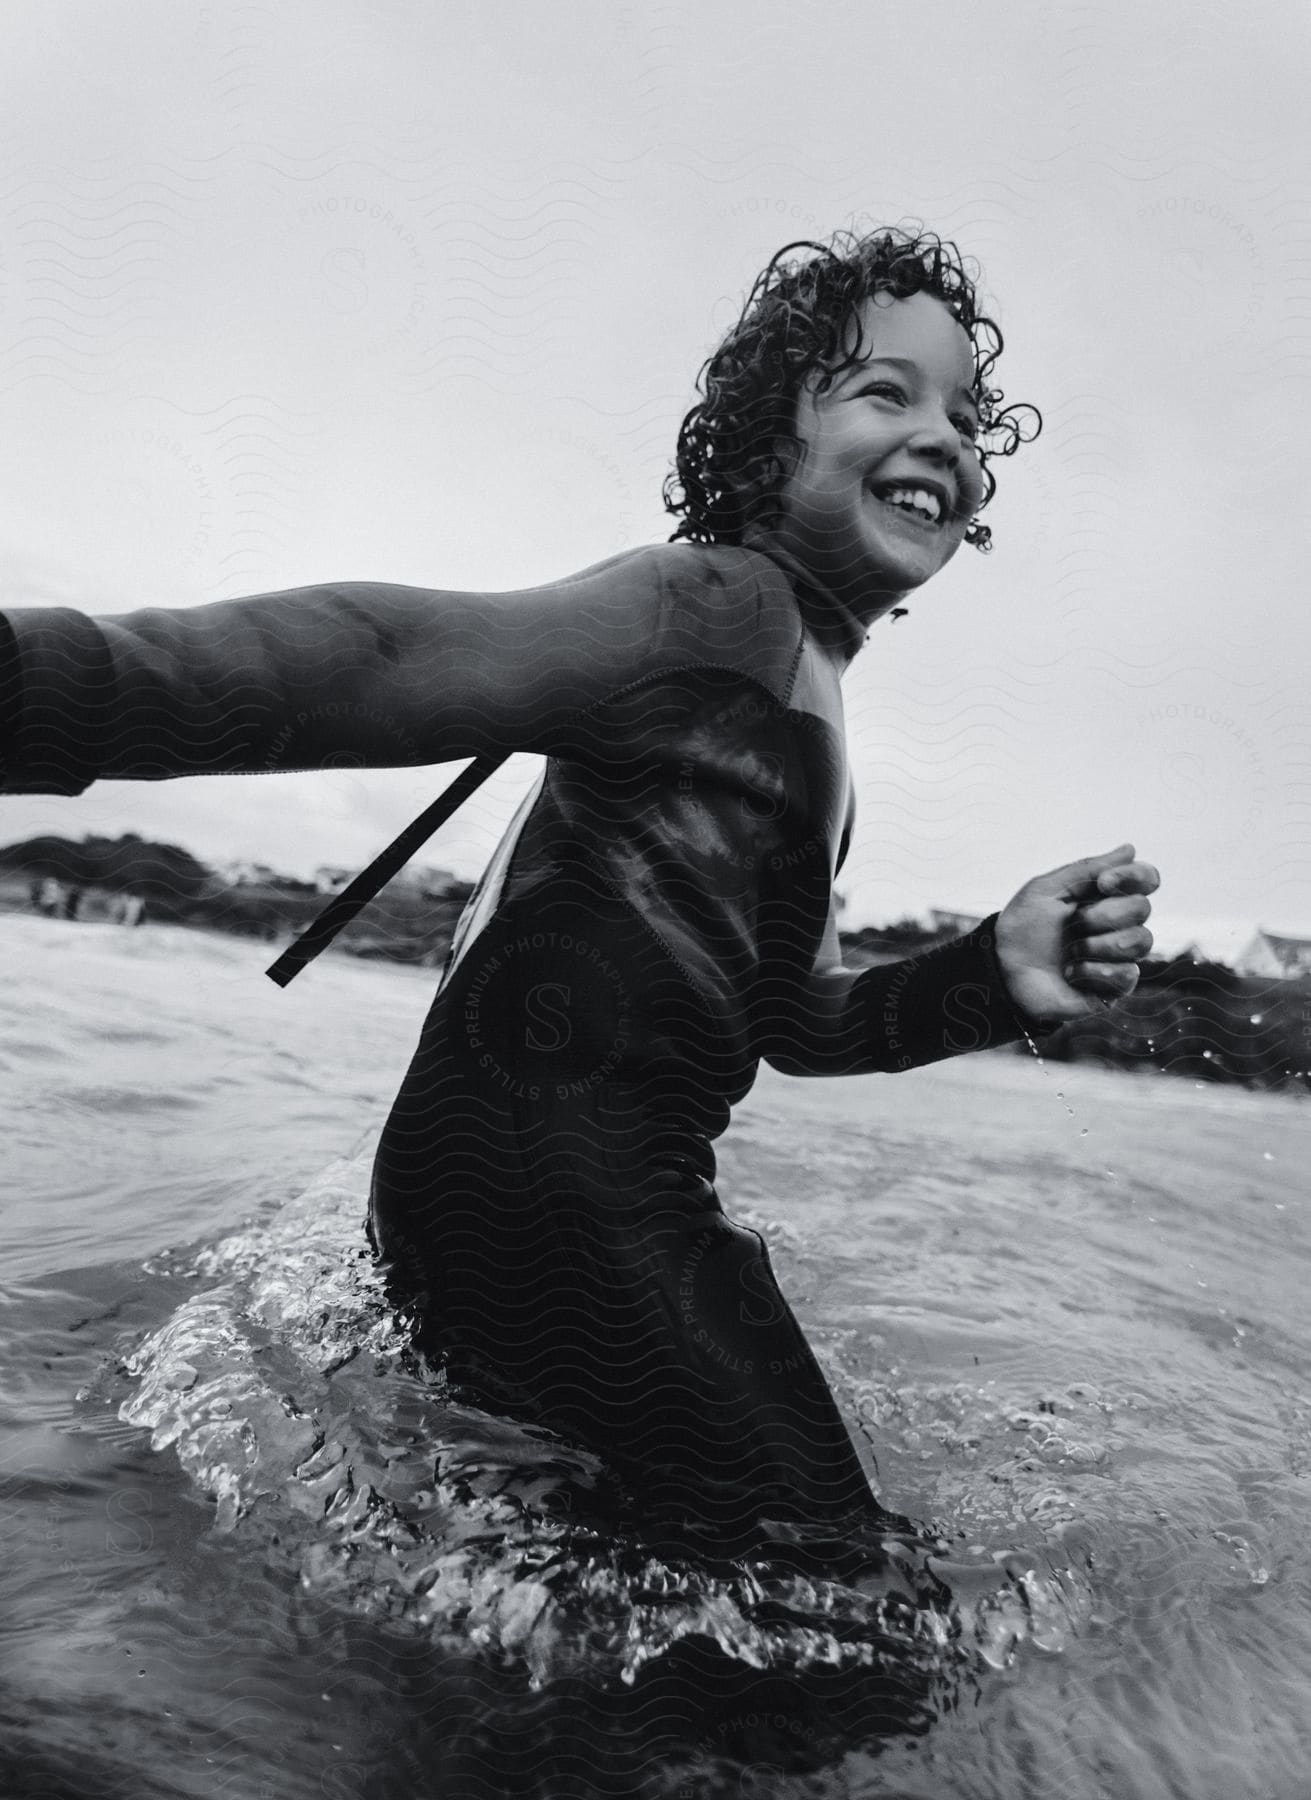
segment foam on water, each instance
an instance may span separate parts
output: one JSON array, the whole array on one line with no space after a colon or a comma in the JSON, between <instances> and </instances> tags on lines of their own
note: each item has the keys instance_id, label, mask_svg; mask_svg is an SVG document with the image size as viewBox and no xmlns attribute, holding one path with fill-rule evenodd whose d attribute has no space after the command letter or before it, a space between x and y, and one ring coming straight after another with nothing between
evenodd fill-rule
<instances>
[{"instance_id":1,"label":"foam on water","mask_svg":"<svg viewBox=\"0 0 1311 1800\"><path fill-rule=\"evenodd\" d=\"M889 1538L833 1561L762 1550L729 1563L644 1539L639 1529L617 1527L599 1503L606 1475L596 1458L545 1431L492 1417L453 1400L441 1375L415 1358L362 1238L370 1146L364 1144L270 1217L188 1257L156 1257L152 1271L196 1282L197 1288L128 1358L135 1389L119 1409L124 1422L151 1430L155 1450L173 1450L190 1479L216 1502L215 1529L241 1539L323 1599L521 1667L535 1686L579 1670L632 1683L640 1670L690 1638L711 1639L725 1656L752 1668L889 1667L927 1687L952 1686L1007 1663L1022 1643L1059 1651L1091 1606L1086 1574L1061 1545L1022 1557L973 1544L974 1562L942 1563L942 1541Z\"/></svg>"}]
</instances>

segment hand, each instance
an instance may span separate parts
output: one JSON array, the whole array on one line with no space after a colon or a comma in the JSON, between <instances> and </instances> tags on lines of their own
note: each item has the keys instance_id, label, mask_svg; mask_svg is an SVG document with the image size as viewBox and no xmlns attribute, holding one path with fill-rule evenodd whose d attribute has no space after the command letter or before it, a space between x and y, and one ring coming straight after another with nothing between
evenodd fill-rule
<instances>
[{"instance_id":1,"label":"hand","mask_svg":"<svg viewBox=\"0 0 1311 1800\"><path fill-rule=\"evenodd\" d=\"M1135 860L1134 846L1124 844L1111 852L1072 863L1028 881L999 914L996 927L996 952L1010 999L1022 1016L1046 1027L1099 1012L1101 1001L1121 998L1135 990L1139 976L1138 960L1150 950L1154 939L1144 924L1152 911L1147 896L1159 886L1159 874L1152 865Z\"/></svg>"}]
</instances>

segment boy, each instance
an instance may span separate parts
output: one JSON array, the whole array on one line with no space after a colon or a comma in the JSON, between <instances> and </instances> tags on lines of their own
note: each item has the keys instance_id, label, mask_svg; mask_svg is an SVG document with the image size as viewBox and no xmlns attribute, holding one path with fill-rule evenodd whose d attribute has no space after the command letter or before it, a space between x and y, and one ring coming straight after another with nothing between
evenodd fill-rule
<instances>
[{"instance_id":1,"label":"boy","mask_svg":"<svg viewBox=\"0 0 1311 1800\"><path fill-rule=\"evenodd\" d=\"M683 517L672 543L620 555L574 578L523 593L475 596L352 581L176 612L152 609L97 622L70 611L24 611L9 618L6 788L76 794L94 779L318 767L343 753L380 767L531 750L548 759L464 911L430 1016L379 1143L368 1229L421 1346L442 1358L456 1391L477 1404L518 1413L599 1450L639 1496L644 1513L740 1534L763 1516L826 1528L885 1520L757 1236L727 1219L715 1194L713 1142L762 1059L793 1075L897 1070L1019 1036L1133 989L1156 873L1127 846L1035 879L968 937L905 963L854 973L841 968L831 893L853 824L839 679L872 627L970 541L984 546L989 454L1013 450L1022 433L987 381L1001 347L952 246L892 230L775 257L703 375L705 399L685 419L666 505Z\"/></svg>"}]
</instances>

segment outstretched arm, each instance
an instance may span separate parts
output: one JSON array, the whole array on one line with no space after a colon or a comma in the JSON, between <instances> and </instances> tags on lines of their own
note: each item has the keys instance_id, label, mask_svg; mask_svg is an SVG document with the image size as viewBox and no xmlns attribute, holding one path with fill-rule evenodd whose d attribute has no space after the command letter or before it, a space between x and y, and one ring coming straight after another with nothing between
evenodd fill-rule
<instances>
[{"instance_id":1,"label":"outstretched arm","mask_svg":"<svg viewBox=\"0 0 1311 1800\"><path fill-rule=\"evenodd\" d=\"M624 554L551 586L500 594L476 594L361 582L329 584L186 609L150 609L98 619L67 609L14 610L7 616L14 638L7 709L0 717L4 791L76 794L97 778L160 779L179 775L306 770L349 760L355 766L410 766L485 754L563 751L578 715L614 690L669 663L719 661L749 669L771 635L793 631L791 612L768 600L743 557L715 559L674 545Z\"/></svg>"},{"instance_id":2,"label":"outstretched arm","mask_svg":"<svg viewBox=\"0 0 1311 1800\"><path fill-rule=\"evenodd\" d=\"M10 613L21 673L21 707L7 762L7 788L75 793L97 778L159 779L185 774L303 770L348 758L357 765L398 766L436 762L485 752L540 748L591 692L590 677L608 661L626 667L634 649L633 627L612 607L591 608L568 582L522 594L478 595L355 582L312 587L180 610L154 608L97 620L62 608Z\"/></svg>"}]
</instances>

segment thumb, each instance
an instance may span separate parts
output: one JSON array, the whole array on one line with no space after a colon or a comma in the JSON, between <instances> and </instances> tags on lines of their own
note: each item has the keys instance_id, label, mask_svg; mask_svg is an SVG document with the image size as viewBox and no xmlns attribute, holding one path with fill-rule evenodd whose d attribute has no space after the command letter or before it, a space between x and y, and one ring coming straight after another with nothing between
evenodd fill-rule
<instances>
[{"instance_id":1,"label":"thumb","mask_svg":"<svg viewBox=\"0 0 1311 1800\"><path fill-rule=\"evenodd\" d=\"M1040 892L1071 901L1078 901L1097 892L1097 877L1106 870L1132 862L1135 856L1135 847L1131 844L1122 844L1113 850L1099 855L1079 859L1037 878L1033 884Z\"/></svg>"}]
</instances>

